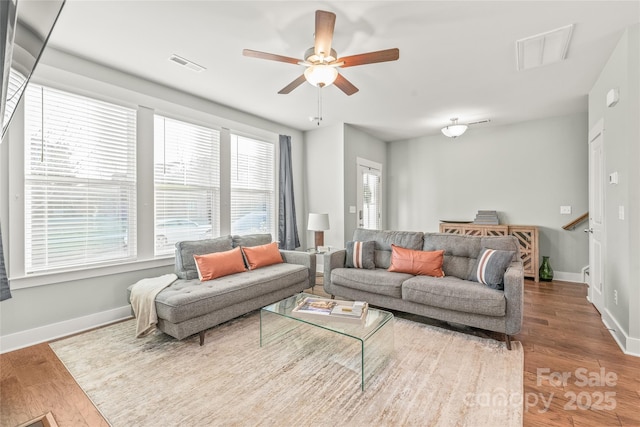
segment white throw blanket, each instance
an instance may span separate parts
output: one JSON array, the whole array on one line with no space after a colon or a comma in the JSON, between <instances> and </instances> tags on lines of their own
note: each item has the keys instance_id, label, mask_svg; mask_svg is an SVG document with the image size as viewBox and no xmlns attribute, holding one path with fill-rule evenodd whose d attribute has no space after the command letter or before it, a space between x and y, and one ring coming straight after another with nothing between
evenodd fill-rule
<instances>
[{"instance_id":1,"label":"white throw blanket","mask_svg":"<svg viewBox=\"0 0 640 427\"><path fill-rule=\"evenodd\" d=\"M158 318L155 303L155 299L159 292L174 282L177 278L176 274L170 273L158 277L143 279L137 282L131 289L131 294L130 298L132 307L136 318L137 318L136 337L142 337L150 333L155 330Z\"/></svg>"}]
</instances>

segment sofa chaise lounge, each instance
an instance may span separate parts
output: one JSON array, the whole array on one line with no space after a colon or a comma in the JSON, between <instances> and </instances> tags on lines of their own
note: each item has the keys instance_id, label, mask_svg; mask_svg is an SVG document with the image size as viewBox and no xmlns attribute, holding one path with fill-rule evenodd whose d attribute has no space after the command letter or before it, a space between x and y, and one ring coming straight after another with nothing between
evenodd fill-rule
<instances>
[{"instance_id":1,"label":"sofa chaise lounge","mask_svg":"<svg viewBox=\"0 0 640 427\"><path fill-rule=\"evenodd\" d=\"M203 345L205 331L219 324L295 294L315 285L316 258L305 252L279 250L284 262L229 275L205 282L199 280L194 256L226 251L239 247L256 246L271 243L271 234L256 234L241 236L224 236L219 238L196 241L184 241L176 243L175 260L175 273L179 278L156 295L155 303L158 318L157 329L179 340L198 333L200 338L200 345ZM129 287L128 291L129 301L131 292Z\"/></svg>"},{"instance_id":2,"label":"sofa chaise lounge","mask_svg":"<svg viewBox=\"0 0 640 427\"><path fill-rule=\"evenodd\" d=\"M410 313L443 321L461 324L486 330L504 333L507 348L511 348L509 336L518 333L521 329L523 314L523 268L516 239L512 236L485 237L432 233L356 229L352 240L362 242L375 241L374 260L375 268L346 268L346 249L324 254L324 289L329 295L356 300L363 300L375 306ZM442 268L445 277L435 277L387 271L391 263L392 244L414 250L430 251L445 250ZM483 248L515 252L514 256L504 275L504 290L493 289L483 284L468 279L477 259Z\"/></svg>"}]
</instances>

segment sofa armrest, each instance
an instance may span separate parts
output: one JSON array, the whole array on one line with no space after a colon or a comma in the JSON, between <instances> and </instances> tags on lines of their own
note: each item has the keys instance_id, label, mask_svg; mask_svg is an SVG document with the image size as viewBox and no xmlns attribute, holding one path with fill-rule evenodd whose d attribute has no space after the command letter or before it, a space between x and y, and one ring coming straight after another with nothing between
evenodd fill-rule
<instances>
[{"instance_id":1,"label":"sofa armrest","mask_svg":"<svg viewBox=\"0 0 640 427\"><path fill-rule=\"evenodd\" d=\"M325 290L329 293L331 282L331 270L338 268L344 268L346 259L346 250L343 249L327 253L325 253L323 259L324 263L323 268L323 286Z\"/></svg>"},{"instance_id":2,"label":"sofa armrest","mask_svg":"<svg viewBox=\"0 0 640 427\"><path fill-rule=\"evenodd\" d=\"M507 334L514 335L520 332L522 326L523 316L524 284L524 275L522 261L513 261L505 273L504 278L504 292L506 300L506 323L505 328Z\"/></svg>"},{"instance_id":3,"label":"sofa armrest","mask_svg":"<svg viewBox=\"0 0 640 427\"><path fill-rule=\"evenodd\" d=\"M309 287L314 287L316 283L316 258L315 254L311 254L307 252L296 251L290 250L280 250L280 253L285 263L296 264L304 266L308 268L309 278Z\"/></svg>"}]
</instances>

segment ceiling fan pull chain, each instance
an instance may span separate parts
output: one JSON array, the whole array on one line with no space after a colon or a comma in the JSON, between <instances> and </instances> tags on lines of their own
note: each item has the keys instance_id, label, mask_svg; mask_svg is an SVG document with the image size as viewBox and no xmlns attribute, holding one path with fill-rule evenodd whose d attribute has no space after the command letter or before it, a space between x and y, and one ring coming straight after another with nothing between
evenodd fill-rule
<instances>
[{"instance_id":1,"label":"ceiling fan pull chain","mask_svg":"<svg viewBox=\"0 0 640 427\"><path fill-rule=\"evenodd\" d=\"M317 121L317 125L319 126L322 119L322 88L321 86L317 86L318 90L318 105L317 118L316 116Z\"/></svg>"}]
</instances>

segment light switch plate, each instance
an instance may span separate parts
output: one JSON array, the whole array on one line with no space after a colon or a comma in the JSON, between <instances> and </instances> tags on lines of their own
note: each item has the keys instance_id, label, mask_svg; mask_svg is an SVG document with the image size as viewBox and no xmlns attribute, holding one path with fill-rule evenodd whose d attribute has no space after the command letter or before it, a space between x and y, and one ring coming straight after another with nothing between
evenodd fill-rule
<instances>
[{"instance_id":1,"label":"light switch plate","mask_svg":"<svg viewBox=\"0 0 640 427\"><path fill-rule=\"evenodd\" d=\"M356 206L349 206L349 213L354 214L356 213Z\"/></svg>"},{"instance_id":2,"label":"light switch plate","mask_svg":"<svg viewBox=\"0 0 640 427\"><path fill-rule=\"evenodd\" d=\"M624 220L625 216L625 209L623 205L620 205L619 208L618 215L619 213L619 218L620 220Z\"/></svg>"},{"instance_id":3,"label":"light switch plate","mask_svg":"<svg viewBox=\"0 0 640 427\"><path fill-rule=\"evenodd\" d=\"M561 206L560 209L560 214L567 215L567 214L571 214L571 206Z\"/></svg>"}]
</instances>

